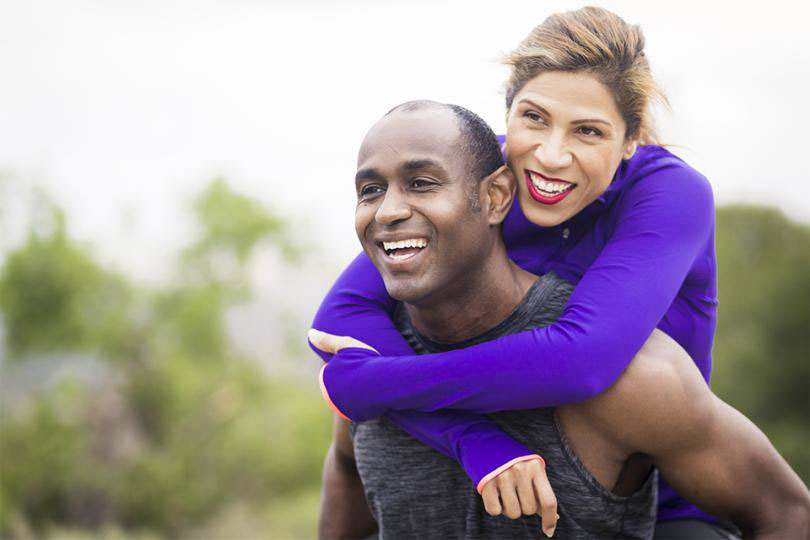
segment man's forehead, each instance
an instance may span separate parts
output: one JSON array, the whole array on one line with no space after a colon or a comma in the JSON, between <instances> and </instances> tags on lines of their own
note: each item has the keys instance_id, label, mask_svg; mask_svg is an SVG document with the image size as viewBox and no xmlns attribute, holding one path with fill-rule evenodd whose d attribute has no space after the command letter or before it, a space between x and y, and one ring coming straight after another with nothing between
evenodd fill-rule
<instances>
[{"instance_id":1,"label":"man's forehead","mask_svg":"<svg viewBox=\"0 0 810 540\"><path fill-rule=\"evenodd\" d=\"M452 161L458 154L457 149L461 134L456 117L450 110L435 107L402 111L396 110L379 120L369 131L363 141L358 154L358 166L370 160L383 159L388 160L392 159L411 160L421 157L429 157L435 160Z\"/></svg>"}]
</instances>

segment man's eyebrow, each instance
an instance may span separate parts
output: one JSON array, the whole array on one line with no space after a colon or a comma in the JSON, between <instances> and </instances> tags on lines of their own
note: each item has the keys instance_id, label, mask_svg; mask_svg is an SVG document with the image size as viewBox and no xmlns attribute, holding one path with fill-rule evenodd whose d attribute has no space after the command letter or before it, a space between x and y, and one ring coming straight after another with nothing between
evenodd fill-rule
<instances>
[{"instance_id":1,"label":"man's eyebrow","mask_svg":"<svg viewBox=\"0 0 810 540\"><path fill-rule=\"evenodd\" d=\"M373 168L365 168L357 171L355 177L355 181L356 187L361 182L365 180L376 180L380 181L384 180L383 175Z\"/></svg>"},{"instance_id":2,"label":"man's eyebrow","mask_svg":"<svg viewBox=\"0 0 810 540\"><path fill-rule=\"evenodd\" d=\"M437 162L433 160L429 159L416 159L414 160L408 160L402 165L402 169L407 172L431 168L440 169L444 168Z\"/></svg>"}]
</instances>

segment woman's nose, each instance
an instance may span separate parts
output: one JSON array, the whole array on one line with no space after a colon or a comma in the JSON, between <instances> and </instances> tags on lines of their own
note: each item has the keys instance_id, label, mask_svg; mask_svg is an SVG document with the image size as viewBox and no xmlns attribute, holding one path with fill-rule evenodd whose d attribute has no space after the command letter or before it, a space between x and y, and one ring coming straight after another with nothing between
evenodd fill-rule
<instances>
[{"instance_id":1,"label":"woman's nose","mask_svg":"<svg viewBox=\"0 0 810 540\"><path fill-rule=\"evenodd\" d=\"M535 157L543 167L551 170L564 168L568 166L572 163L573 157L564 138L559 135L551 135L538 144L535 150Z\"/></svg>"}]
</instances>

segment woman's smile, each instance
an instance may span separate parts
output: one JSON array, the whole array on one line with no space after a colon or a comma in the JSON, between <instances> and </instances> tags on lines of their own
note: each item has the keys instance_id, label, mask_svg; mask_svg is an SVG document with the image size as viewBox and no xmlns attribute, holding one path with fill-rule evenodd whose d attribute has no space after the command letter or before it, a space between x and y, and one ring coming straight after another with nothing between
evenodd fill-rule
<instances>
[{"instance_id":1,"label":"woman's smile","mask_svg":"<svg viewBox=\"0 0 810 540\"><path fill-rule=\"evenodd\" d=\"M535 200L546 205L553 205L563 200L576 188L576 184L564 180L548 177L538 172L527 170L525 173L528 190L529 195Z\"/></svg>"}]
</instances>

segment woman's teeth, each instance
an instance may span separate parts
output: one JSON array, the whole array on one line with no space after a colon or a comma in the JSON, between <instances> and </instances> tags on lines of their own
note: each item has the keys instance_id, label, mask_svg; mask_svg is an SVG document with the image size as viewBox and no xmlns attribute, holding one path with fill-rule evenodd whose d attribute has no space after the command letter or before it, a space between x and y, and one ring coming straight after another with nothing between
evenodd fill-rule
<instances>
[{"instance_id":1,"label":"woman's teeth","mask_svg":"<svg viewBox=\"0 0 810 540\"><path fill-rule=\"evenodd\" d=\"M568 182L558 182L548 181L530 173L531 180L535 188L542 193L550 195L555 195L571 189L576 185Z\"/></svg>"}]
</instances>

